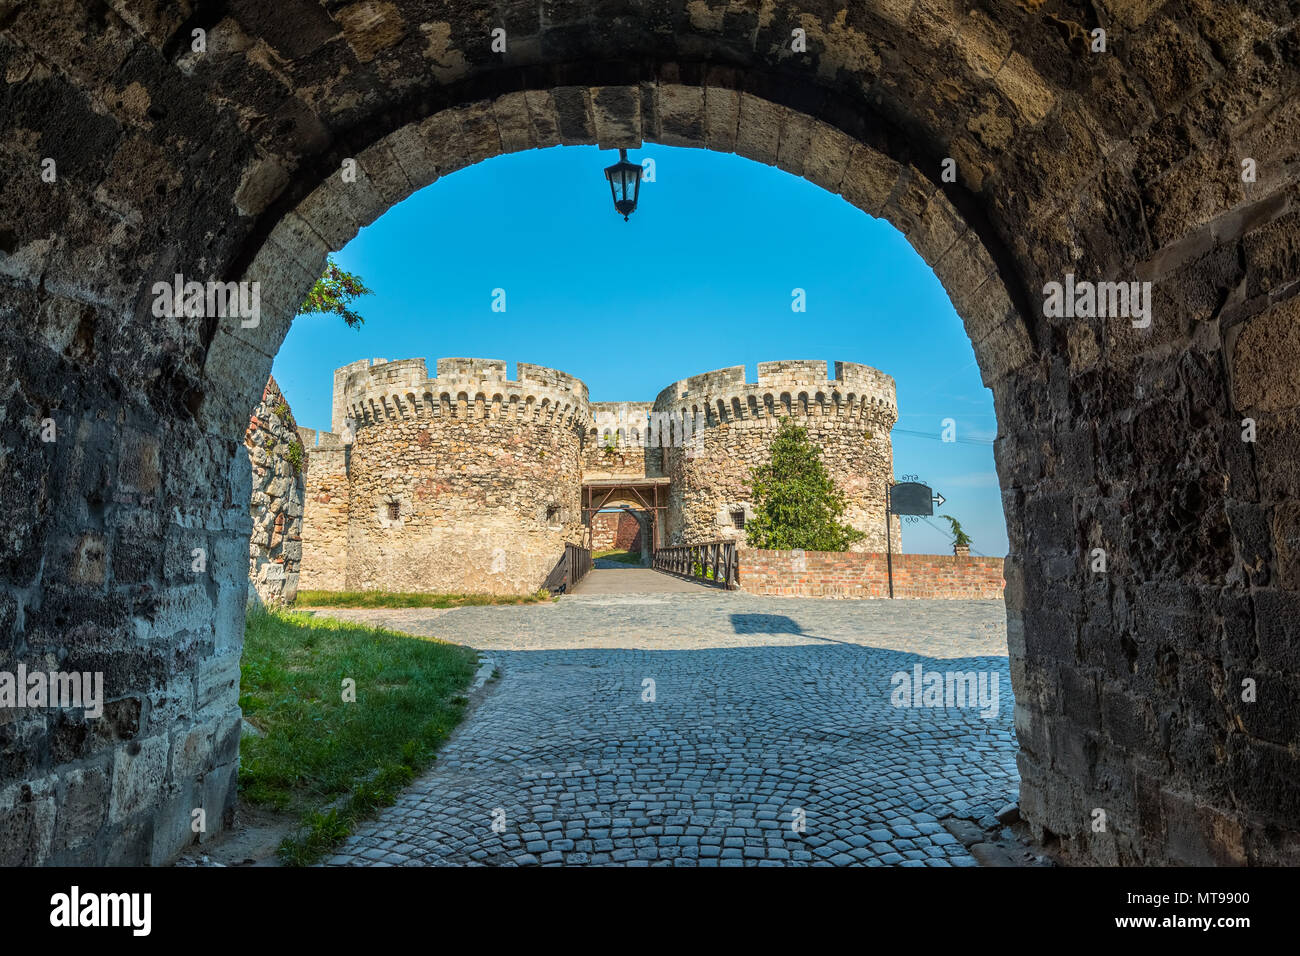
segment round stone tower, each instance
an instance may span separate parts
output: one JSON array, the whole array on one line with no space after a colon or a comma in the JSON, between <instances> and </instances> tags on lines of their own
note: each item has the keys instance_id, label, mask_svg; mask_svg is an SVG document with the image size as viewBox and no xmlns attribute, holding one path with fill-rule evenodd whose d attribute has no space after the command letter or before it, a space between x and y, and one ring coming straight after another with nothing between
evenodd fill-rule
<instances>
[{"instance_id":1,"label":"round stone tower","mask_svg":"<svg viewBox=\"0 0 1300 956\"><path fill-rule=\"evenodd\" d=\"M591 419L586 385L569 374L519 362L516 381L507 380L505 361L445 357L437 362L436 377L429 378L424 359L362 361L336 371L334 427L349 444L346 589L448 593L528 594L538 589L561 556L566 541L581 541L581 456L584 433Z\"/></svg>"},{"instance_id":2,"label":"round stone tower","mask_svg":"<svg viewBox=\"0 0 1300 956\"><path fill-rule=\"evenodd\" d=\"M823 463L847 502L844 521L867 535L852 547L857 551L884 551L886 494L893 472L890 431L898 418L894 378L866 365L836 361L834 379L828 378L826 362L797 360L759 363L757 384L746 383L744 366L721 369L678 381L661 391L654 404L655 417L666 417L672 422L671 439L664 439L664 469L672 480L667 522L668 539L675 544L730 538L744 542L744 523L754 515L749 480L752 469L770 460L770 441L782 417L807 428L810 441L821 448ZM896 517L891 523L891 546L897 551L901 540Z\"/></svg>"}]
</instances>

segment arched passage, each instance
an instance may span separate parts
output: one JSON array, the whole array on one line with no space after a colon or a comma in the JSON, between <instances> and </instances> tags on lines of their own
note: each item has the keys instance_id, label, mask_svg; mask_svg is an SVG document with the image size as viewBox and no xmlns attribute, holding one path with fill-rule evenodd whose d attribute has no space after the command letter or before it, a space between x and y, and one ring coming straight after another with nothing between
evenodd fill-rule
<instances>
[{"instance_id":1,"label":"arched passage","mask_svg":"<svg viewBox=\"0 0 1300 956\"><path fill-rule=\"evenodd\" d=\"M1025 817L1099 862L1295 862L1297 853L1295 595L1297 332L1296 14L1282 3L1093 4L884 0L825 9L798 3L678 3L492 11L456 4L434 21L415 0L257 5L197 2L191 11L125 1L88 8L26 3L0 20L5 109L0 112L0 363L9 386L0 399L8 494L0 506L0 605L10 661L103 672L113 700L101 722L27 715L4 726L0 812L9 862L164 862L188 835L191 807L217 819L230 804L239 728L237 689L248 532L248 472L239 467L239 438L291 315L326 251L432 178L504 151L557 143L700 145L778 164L895 223L933 266L964 319L999 414L998 464L1011 543L1007 599ZM176 276L262 282L261 322L154 314L153 283ZM1115 318L1043 316L1041 289L1070 275L1085 281L1152 281L1150 326ZM500 23L510 37L505 55L491 53L489 32ZM1240 699L1243 679L1260 687L1254 706ZM337 175L347 158L358 159L356 183ZM1094 53L1088 37L1105 28L1108 50ZM1107 831L1090 829L1096 807L1107 809Z\"/></svg>"}]
</instances>

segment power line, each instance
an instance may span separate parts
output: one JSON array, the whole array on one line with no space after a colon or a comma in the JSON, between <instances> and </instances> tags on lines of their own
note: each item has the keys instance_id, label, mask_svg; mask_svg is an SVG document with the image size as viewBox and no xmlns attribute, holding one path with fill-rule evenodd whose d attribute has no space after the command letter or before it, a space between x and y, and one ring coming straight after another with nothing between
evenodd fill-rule
<instances>
[{"instance_id":1,"label":"power line","mask_svg":"<svg viewBox=\"0 0 1300 956\"><path fill-rule=\"evenodd\" d=\"M891 431L916 437L920 437L947 443L958 443L985 446L993 446L994 440L988 439L954 438L951 442L947 441L940 436L927 432L896 427Z\"/></svg>"}]
</instances>

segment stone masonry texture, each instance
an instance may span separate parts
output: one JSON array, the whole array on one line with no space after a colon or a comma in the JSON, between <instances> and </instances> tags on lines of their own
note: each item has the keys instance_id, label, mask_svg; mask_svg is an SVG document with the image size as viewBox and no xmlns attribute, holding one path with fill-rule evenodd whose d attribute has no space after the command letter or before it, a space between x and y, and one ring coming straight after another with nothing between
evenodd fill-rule
<instances>
[{"instance_id":1,"label":"stone masonry texture","mask_svg":"<svg viewBox=\"0 0 1300 956\"><path fill-rule=\"evenodd\" d=\"M538 590L564 551L564 542L584 539L580 500L582 447L590 418L586 386L564 373L520 363L517 382L505 379L505 361L443 358L430 378L423 359L355 363L336 372L338 433L309 434L305 563L310 569L322 553L321 570L308 573L312 587L329 582L345 589L448 593L528 594Z\"/></svg>"},{"instance_id":2,"label":"stone masonry texture","mask_svg":"<svg viewBox=\"0 0 1300 956\"><path fill-rule=\"evenodd\" d=\"M292 603L297 590L302 552L302 531L305 489L303 446L292 412L272 377L267 383L261 401L254 410L243 440L249 455L253 484L250 507L253 529L250 544L250 597L265 603Z\"/></svg>"},{"instance_id":3,"label":"stone masonry texture","mask_svg":"<svg viewBox=\"0 0 1300 956\"><path fill-rule=\"evenodd\" d=\"M1274 0L851 1L834 7L793 0L754 5L676 0L502 6L509 52L491 53L482 4L407 0L273 3L0 1L0 669L42 665L102 672L113 717L12 709L0 714L0 864L164 862L191 841L190 811L202 806L215 833L233 804L239 732L238 679L248 581L251 477L243 436L289 324L329 253L416 189L502 153L565 144L689 146L731 152L805 178L899 229L937 274L962 319L998 414L997 464L1008 531L1005 607L1022 811L1031 828L1092 862L1129 864L1300 863L1300 547L1300 143L1296 4ZM1043 287L1070 275L1084 281L1152 282L1152 319L1044 316ZM153 285L179 274L196 281L260 282L260 323L216 313L157 315ZM577 467L578 443L552 432L564 468ZM484 418L481 428L535 433L533 424ZM1087 43L1104 14L1105 54ZM343 158L357 159L356 182L338 176ZM1096 807L1108 811L1105 834L1089 826ZM791 50L793 28L805 30L807 51ZM410 421L391 440L419 443ZM201 576L191 570L195 548L209 556ZM382 474L363 507L382 503Z\"/></svg>"}]
</instances>

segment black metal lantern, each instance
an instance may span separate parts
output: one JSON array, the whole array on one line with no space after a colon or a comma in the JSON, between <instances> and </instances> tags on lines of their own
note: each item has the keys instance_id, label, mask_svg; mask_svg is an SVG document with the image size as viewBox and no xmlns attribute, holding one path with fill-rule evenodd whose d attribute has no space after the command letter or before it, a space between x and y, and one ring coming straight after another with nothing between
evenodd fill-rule
<instances>
[{"instance_id":1,"label":"black metal lantern","mask_svg":"<svg viewBox=\"0 0 1300 956\"><path fill-rule=\"evenodd\" d=\"M625 222L637 206L642 173L642 167L638 164L628 161L626 149L620 149L620 161L604 169L605 175L609 182L616 211L623 215Z\"/></svg>"}]
</instances>

